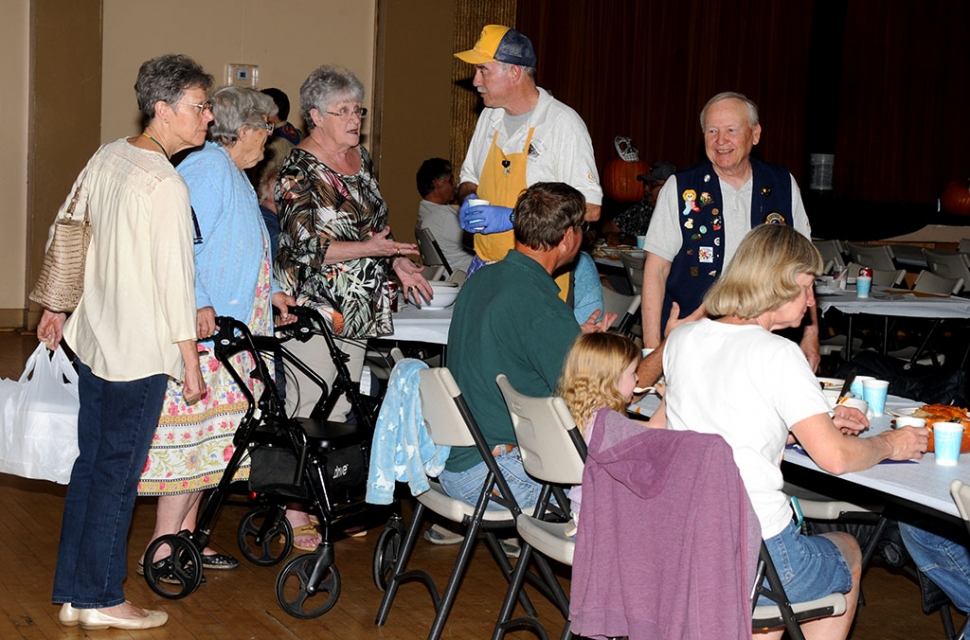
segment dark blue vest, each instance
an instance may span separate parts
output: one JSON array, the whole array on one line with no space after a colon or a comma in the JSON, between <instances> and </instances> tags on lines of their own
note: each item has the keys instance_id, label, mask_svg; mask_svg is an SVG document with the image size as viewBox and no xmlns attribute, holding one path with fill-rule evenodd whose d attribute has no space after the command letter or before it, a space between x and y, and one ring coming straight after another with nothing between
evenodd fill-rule
<instances>
[{"instance_id":1,"label":"dark blue vest","mask_svg":"<svg viewBox=\"0 0 970 640\"><path fill-rule=\"evenodd\" d=\"M662 317L662 327L665 328L673 301L680 305L680 316L689 314L702 304L705 293L723 270L724 237L722 207L723 201L718 178L710 162L703 162L675 174L682 204L678 217L683 240L681 250L673 260L667 281ZM793 225L791 178L787 169L751 158L753 175L750 228L766 223Z\"/></svg>"}]
</instances>

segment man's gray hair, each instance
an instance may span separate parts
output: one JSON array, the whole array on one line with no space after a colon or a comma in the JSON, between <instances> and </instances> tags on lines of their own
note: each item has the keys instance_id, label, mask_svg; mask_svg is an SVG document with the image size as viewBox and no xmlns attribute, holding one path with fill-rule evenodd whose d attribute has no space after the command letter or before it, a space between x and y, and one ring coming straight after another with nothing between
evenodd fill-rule
<instances>
[{"instance_id":1,"label":"man's gray hair","mask_svg":"<svg viewBox=\"0 0 970 640\"><path fill-rule=\"evenodd\" d=\"M353 72L348 69L329 65L324 65L312 72L300 88L300 98L302 117L309 133L314 127L310 111L316 109L322 113L330 110L330 105L339 101L352 100L358 102L363 102L365 90L363 85Z\"/></svg>"},{"instance_id":2,"label":"man's gray hair","mask_svg":"<svg viewBox=\"0 0 970 640\"><path fill-rule=\"evenodd\" d=\"M278 109L272 98L253 89L241 87L230 86L219 89L211 98L213 121L208 130L208 139L225 147L231 147L238 139L240 129L245 126L263 126L268 118L277 113Z\"/></svg>"},{"instance_id":3,"label":"man's gray hair","mask_svg":"<svg viewBox=\"0 0 970 640\"><path fill-rule=\"evenodd\" d=\"M711 106L719 102L730 99L735 99L741 101L747 106L749 117L749 126L753 128L759 123L758 107L754 102L741 93L735 92L722 92L711 98L704 106L700 114L700 125L703 131L705 126L706 113Z\"/></svg>"}]
</instances>

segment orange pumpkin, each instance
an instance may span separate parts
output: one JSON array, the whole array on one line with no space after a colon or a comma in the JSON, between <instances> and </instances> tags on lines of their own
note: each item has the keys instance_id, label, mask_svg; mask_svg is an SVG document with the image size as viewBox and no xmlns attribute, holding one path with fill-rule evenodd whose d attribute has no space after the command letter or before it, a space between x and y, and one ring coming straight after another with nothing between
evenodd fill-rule
<instances>
[{"instance_id":1,"label":"orange pumpkin","mask_svg":"<svg viewBox=\"0 0 970 640\"><path fill-rule=\"evenodd\" d=\"M606 166L603 176L603 190L608 197L619 202L638 202L644 197L644 185L636 179L639 174L646 174L649 170L648 164L644 160L626 161L618 157L612 159Z\"/></svg>"},{"instance_id":2,"label":"orange pumpkin","mask_svg":"<svg viewBox=\"0 0 970 640\"><path fill-rule=\"evenodd\" d=\"M951 182L944 191L941 197L941 208L943 212L958 215L970 216L970 180Z\"/></svg>"}]
</instances>

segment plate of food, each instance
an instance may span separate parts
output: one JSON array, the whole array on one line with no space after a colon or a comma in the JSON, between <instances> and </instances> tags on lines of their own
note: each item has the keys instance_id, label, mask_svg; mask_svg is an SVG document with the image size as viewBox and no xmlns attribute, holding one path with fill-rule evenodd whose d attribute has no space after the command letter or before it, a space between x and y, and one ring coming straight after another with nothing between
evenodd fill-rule
<instances>
[{"instance_id":1,"label":"plate of food","mask_svg":"<svg viewBox=\"0 0 970 640\"><path fill-rule=\"evenodd\" d=\"M844 379L833 378L825 377L818 377L817 379L821 386L823 390L832 389L832 388L840 390L844 383Z\"/></svg>"},{"instance_id":2,"label":"plate of food","mask_svg":"<svg viewBox=\"0 0 970 640\"><path fill-rule=\"evenodd\" d=\"M970 453L970 416L967 412L967 408L948 405L925 405L910 409L893 410L892 414L899 418L908 415L914 417L926 419L926 427L930 430L927 452L934 452L933 428L935 424L943 422L963 423L964 428L960 451L960 453Z\"/></svg>"}]
</instances>

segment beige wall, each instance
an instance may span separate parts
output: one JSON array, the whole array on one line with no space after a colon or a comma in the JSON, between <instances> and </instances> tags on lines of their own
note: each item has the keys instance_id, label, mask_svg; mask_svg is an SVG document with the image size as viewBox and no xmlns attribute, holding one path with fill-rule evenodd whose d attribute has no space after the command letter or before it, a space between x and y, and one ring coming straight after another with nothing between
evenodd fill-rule
<instances>
[{"instance_id":1,"label":"beige wall","mask_svg":"<svg viewBox=\"0 0 970 640\"><path fill-rule=\"evenodd\" d=\"M0 183L0 230L0 294L0 326L19 326L22 321L25 293L26 244L28 96L29 4L20 0L0 0L0 10L4 16L0 23L0 98L0 122L5 123L0 129Z\"/></svg>"},{"instance_id":2,"label":"beige wall","mask_svg":"<svg viewBox=\"0 0 970 640\"><path fill-rule=\"evenodd\" d=\"M419 197L414 176L423 161L433 156L449 158L449 139L451 131L451 78L455 3L451 0L380 0L379 37L377 75L381 80L374 99L378 114L374 121L376 146L379 150L381 192L389 207L390 223L396 239L413 242Z\"/></svg>"},{"instance_id":3,"label":"beige wall","mask_svg":"<svg viewBox=\"0 0 970 640\"><path fill-rule=\"evenodd\" d=\"M224 85L228 63L259 64L259 87L277 86L289 94L293 106L291 118L299 126L299 86L312 69L326 62L347 66L363 80L374 115L365 122L365 144L372 150L397 237L412 240L418 198L413 174L425 158L449 154L452 44L455 10L453 0L291 0L278 11L254 0L170 0L162 4L137 0L0 0L0 87L0 143L5 152L0 159L0 225L0 327L24 326L27 289L39 268L48 226L78 173L98 145L140 130L132 88L139 65L146 59L168 52L183 52L195 58ZM34 304L28 326L35 324L39 313Z\"/></svg>"},{"instance_id":4,"label":"beige wall","mask_svg":"<svg viewBox=\"0 0 970 640\"><path fill-rule=\"evenodd\" d=\"M375 27L375 2L364 0L291 0L277 4L254 0L167 0L163 3L127 0L104 0L104 46L102 100L102 142L139 132L138 112L134 102L132 87L140 64L151 57L174 52L190 55L216 78L216 87L227 84L227 66L230 62L259 65L259 88L278 87L288 94L292 105L291 118L299 125L299 87L311 70L326 63L349 67L369 89L373 86Z\"/></svg>"}]
</instances>

